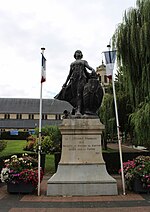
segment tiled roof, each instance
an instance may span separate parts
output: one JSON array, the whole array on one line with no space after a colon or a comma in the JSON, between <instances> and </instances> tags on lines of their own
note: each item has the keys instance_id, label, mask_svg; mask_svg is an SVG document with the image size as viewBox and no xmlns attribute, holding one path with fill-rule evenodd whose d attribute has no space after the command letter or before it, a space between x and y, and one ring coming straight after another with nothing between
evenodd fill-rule
<instances>
[{"instance_id":1,"label":"tiled roof","mask_svg":"<svg viewBox=\"0 0 150 212\"><path fill-rule=\"evenodd\" d=\"M39 114L40 100L38 99L15 98L0 98L0 114ZM59 114L63 114L64 110L72 111L72 107L68 102L52 99L43 99L42 102L42 113L45 114L52 114L54 115ZM32 129L39 126L39 120L35 119L0 119L0 129L20 129L18 128L25 129L30 128ZM57 125L61 124L62 120L52 120L48 119L46 120L42 120L42 126L49 125Z\"/></svg>"},{"instance_id":2,"label":"tiled roof","mask_svg":"<svg viewBox=\"0 0 150 212\"><path fill-rule=\"evenodd\" d=\"M16 113L26 114L39 113L40 101L39 99L35 99L19 98L0 98L0 113L13 113L18 114ZM43 113L54 114L62 114L64 110L66 110L71 111L72 107L68 102L58 100L54 99L43 99L42 102L42 111Z\"/></svg>"}]
</instances>

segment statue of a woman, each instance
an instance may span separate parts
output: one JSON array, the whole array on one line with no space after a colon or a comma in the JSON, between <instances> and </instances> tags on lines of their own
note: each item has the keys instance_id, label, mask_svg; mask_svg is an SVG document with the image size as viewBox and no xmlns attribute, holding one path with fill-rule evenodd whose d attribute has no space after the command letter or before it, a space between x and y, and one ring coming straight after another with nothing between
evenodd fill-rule
<instances>
[{"instance_id":1,"label":"statue of a woman","mask_svg":"<svg viewBox=\"0 0 150 212\"><path fill-rule=\"evenodd\" d=\"M95 71L92 67L91 68L86 60L82 60L83 55L81 51L77 50L74 55L75 61L71 63L70 67L70 71L65 83L64 84L62 89L59 94L54 97L55 98L61 100L63 100L69 102L74 108L75 114L77 117L83 115L95 115L101 104L103 96L103 90L98 80L97 75ZM90 73L86 70L88 69L92 71L91 73Z\"/></svg>"},{"instance_id":2,"label":"statue of a woman","mask_svg":"<svg viewBox=\"0 0 150 212\"><path fill-rule=\"evenodd\" d=\"M81 51L80 50L76 50L74 54L75 61L71 63L70 67L70 71L65 83L64 84L62 89L58 95L54 97L56 98L56 99L68 101L75 109L77 115L84 114L83 97L83 92L85 84L89 81L88 80L91 76L91 74L87 72L87 68L88 69L95 73L95 70L91 67L89 65L87 61L82 59L83 55Z\"/></svg>"}]
</instances>

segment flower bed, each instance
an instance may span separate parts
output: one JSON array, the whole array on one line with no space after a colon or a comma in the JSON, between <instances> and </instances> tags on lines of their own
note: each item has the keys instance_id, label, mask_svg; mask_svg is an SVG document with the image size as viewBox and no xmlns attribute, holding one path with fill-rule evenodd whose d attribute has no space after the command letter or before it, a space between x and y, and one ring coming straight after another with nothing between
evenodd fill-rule
<instances>
[{"instance_id":1,"label":"flower bed","mask_svg":"<svg viewBox=\"0 0 150 212\"><path fill-rule=\"evenodd\" d=\"M32 185L36 190L38 183L38 163L37 159L34 158L25 154L18 158L16 155L11 156L11 158L4 161L4 167L1 172L1 181L6 183L9 184L22 184L20 183L28 184L32 184ZM43 176L43 172L41 168L40 173L41 175L40 180L42 180Z\"/></svg>"},{"instance_id":2,"label":"flower bed","mask_svg":"<svg viewBox=\"0 0 150 212\"><path fill-rule=\"evenodd\" d=\"M139 156L134 159L134 160L123 163L123 167L125 179L126 185L129 190L133 190L137 192L138 192L137 184L138 185L142 184L141 185L139 188L139 192L149 192L150 190L150 156ZM135 188L135 184L136 182L136 186ZM141 187L142 185L142 189Z\"/></svg>"}]
</instances>

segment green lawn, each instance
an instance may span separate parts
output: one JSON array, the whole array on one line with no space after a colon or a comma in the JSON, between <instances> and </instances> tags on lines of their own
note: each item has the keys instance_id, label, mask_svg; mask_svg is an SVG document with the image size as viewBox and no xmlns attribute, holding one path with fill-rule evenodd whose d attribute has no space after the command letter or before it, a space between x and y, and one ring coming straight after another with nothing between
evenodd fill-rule
<instances>
[{"instance_id":1,"label":"green lawn","mask_svg":"<svg viewBox=\"0 0 150 212\"><path fill-rule=\"evenodd\" d=\"M45 172L46 174L50 173L51 174L55 173L54 157L54 155L47 154L46 156L45 165Z\"/></svg>"},{"instance_id":2,"label":"green lawn","mask_svg":"<svg viewBox=\"0 0 150 212\"><path fill-rule=\"evenodd\" d=\"M7 147L1 152L0 153L0 157L8 157L6 156L10 157L12 155L22 153L22 154L25 153L30 153L32 152L24 151L23 150L23 149L26 144L26 140L8 140L7 143ZM54 156L52 155L46 155L45 166L45 172L48 173L53 173L55 172L54 163Z\"/></svg>"},{"instance_id":3,"label":"green lawn","mask_svg":"<svg viewBox=\"0 0 150 212\"><path fill-rule=\"evenodd\" d=\"M26 144L26 140L8 140L7 143L7 147L1 152L0 153L0 157L4 156L11 155L19 153L23 153L26 151L23 151L23 148Z\"/></svg>"}]
</instances>

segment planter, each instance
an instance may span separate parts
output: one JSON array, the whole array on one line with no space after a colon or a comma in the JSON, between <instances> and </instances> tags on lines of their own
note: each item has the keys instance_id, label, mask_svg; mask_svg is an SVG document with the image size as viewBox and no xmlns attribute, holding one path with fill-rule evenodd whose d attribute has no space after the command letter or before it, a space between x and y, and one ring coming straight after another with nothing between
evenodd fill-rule
<instances>
[{"instance_id":1,"label":"planter","mask_svg":"<svg viewBox=\"0 0 150 212\"><path fill-rule=\"evenodd\" d=\"M139 193L149 193L150 192L150 188L143 188L142 181L141 183L140 179L135 179L133 182L132 188L134 192Z\"/></svg>"},{"instance_id":2,"label":"planter","mask_svg":"<svg viewBox=\"0 0 150 212\"><path fill-rule=\"evenodd\" d=\"M10 193L31 193L37 188L34 186L30 183L26 183L22 182L14 184L14 183L9 182L8 184L7 182L7 191Z\"/></svg>"}]
</instances>

